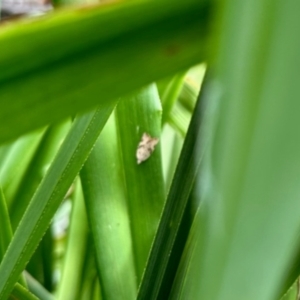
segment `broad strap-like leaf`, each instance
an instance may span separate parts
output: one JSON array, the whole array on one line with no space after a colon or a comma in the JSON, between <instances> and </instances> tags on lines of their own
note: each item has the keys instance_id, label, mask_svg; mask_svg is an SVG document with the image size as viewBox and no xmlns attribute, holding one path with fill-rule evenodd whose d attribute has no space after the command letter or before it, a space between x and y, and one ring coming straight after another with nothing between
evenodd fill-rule
<instances>
[{"instance_id":1,"label":"broad strap-like leaf","mask_svg":"<svg viewBox=\"0 0 300 300\"><path fill-rule=\"evenodd\" d=\"M200 147L200 143L203 139L200 139L202 118L202 100L204 92L203 90L198 99L189 127L180 156L173 180L170 189L158 229L147 264L146 270L143 276L141 285L139 289L138 298L140 300L156 299L159 293L166 269L171 251L173 246L188 199L191 190L198 171L203 151Z\"/></svg>"},{"instance_id":2,"label":"broad strap-like leaf","mask_svg":"<svg viewBox=\"0 0 300 300\"><path fill-rule=\"evenodd\" d=\"M165 199L164 182L163 178L160 147L161 123L162 108L157 89L155 83L144 88L135 94L125 99L120 100L116 110L117 114L117 120L124 175L125 175L126 192L129 211L135 262L137 278L139 283L141 278L158 225ZM145 137L148 141L155 138L158 143L152 151L146 147L140 146ZM137 151L142 150L151 155L146 160L138 162Z\"/></svg>"},{"instance_id":3,"label":"broad strap-like leaf","mask_svg":"<svg viewBox=\"0 0 300 300\"><path fill-rule=\"evenodd\" d=\"M300 161L299 157L300 149L299 131L300 125L299 113L300 109L299 61L300 40L296 38L300 24L300 1L258 0L248 1L230 0L224 6L224 13L221 24L221 40L215 71L215 85L209 97L209 104L217 103L218 109L214 116L216 128L207 127L212 136L212 144L204 160L203 176L199 178L200 188L203 192L202 206L197 217L197 227L192 238L194 247L189 248L187 255L185 274L181 281L176 282L177 293L173 299L245 300L268 300L279 299L282 293L282 284L286 284L289 267L298 263L300 216Z\"/></svg>"},{"instance_id":4,"label":"broad strap-like leaf","mask_svg":"<svg viewBox=\"0 0 300 300\"><path fill-rule=\"evenodd\" d=\"M173 74L202 61L207 53L207 28L210 12L207 0L189 0L181 1L159 0L136 0L101 6L93 6L55 12L33 21L25 21L0 28L1 51L0 56L0 142L8 140L28 131L62 119L70 115L116 98L153 81Z\"/></svg>"},{"instance_id":5,"label":"broad strap-like leaf","mask_svg":"<svg viewBox=\"0 0 300 300\"><path fill-rule=\"evenodd\" d=\"M137 291L137 281L135 273L134 258L130 228L130 222L124 188L123 175L123 171L120 159L120 149L117 143L117 137L115 119L113 115L112 116L101 133L92 151L81 172L81 177L88 218L94 241L97 266L103 299L118 300L118 299L127 300L135 299Z\"/></svg>"}]
</instances>

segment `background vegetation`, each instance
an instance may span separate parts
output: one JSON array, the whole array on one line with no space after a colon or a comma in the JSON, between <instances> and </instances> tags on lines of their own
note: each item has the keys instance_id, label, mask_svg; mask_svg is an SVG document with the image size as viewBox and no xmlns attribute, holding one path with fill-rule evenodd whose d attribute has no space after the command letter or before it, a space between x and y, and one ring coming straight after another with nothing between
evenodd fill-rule
<instances>
[{"instance_id":1,"label":"background vegetation","mask_svg":"<svg viewBox=\"0 0 300 300\"><path fill-rule=\"evenodd\" d=\"M300 187L299 96L300 43L298 38L300 3L295 1L263 0L187 0L183 1L157 0L133 0L90 4L81 2L55 1L55 10L42 16L2 22L0 29L0 185L0 299L122 299L293 300L299 299L299 264ZM137 165L136 151L144 132L160 140L149 159Z\"/></svg>"}]
</instances>

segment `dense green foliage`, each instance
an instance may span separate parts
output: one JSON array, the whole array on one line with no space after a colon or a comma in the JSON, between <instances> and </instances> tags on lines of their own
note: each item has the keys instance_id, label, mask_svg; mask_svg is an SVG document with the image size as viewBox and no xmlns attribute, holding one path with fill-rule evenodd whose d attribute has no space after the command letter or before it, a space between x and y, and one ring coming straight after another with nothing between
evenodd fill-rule
<instances>
[{"instance_id":1,"label":"dense green foliage","mask_svg":"<svg viewBox=\"0 0 300 300\"><path fill-rule=\"evenodd\" d=\"M182 1L160 0L137 0L78 6L82 1L56 1L53 12L37 17L28 17L0 25L0 267L0 299L83 300L183 299L224 300L299 300L299 268L300 184L300 144L298 140L300 87L298 83L300 43L298 37L300 3L295 1L245 0L190 0Z\"/></svg>"}]
</instances>

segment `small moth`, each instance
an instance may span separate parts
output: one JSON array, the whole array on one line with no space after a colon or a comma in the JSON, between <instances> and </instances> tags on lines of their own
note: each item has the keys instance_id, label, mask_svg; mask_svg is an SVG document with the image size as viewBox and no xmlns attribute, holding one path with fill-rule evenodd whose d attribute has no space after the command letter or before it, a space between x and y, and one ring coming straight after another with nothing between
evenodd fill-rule
<instances>
[{"instance_id":1,"label":"small moth","mask_svg":"<svg viewBox=\"0 0 300 300\"><path fill-rule=\"evenodd\" d=\"M138 145L137 151L136 153L137 163L139 164L148 159L153 151L156 145L159 141L159 140L160 139L151 137L149 134L145 133L144 133L140 142Z\"/></svg>"}]
</instances>

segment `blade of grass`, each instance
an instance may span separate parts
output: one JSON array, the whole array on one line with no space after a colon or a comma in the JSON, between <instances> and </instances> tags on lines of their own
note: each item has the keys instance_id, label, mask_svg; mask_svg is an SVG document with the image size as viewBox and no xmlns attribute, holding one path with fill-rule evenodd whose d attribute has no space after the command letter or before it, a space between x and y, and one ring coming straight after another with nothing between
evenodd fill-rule
<instances>
[{"instance_id":1,"label":"blade of grass","mask_svg":"<svg viewBox=\"0 0 300 300\"><path fill-rule=\"evenodd\" d=\"M64 123L51 126L47 129L41 140L27 169L26 172L22 178L21 182L17 191L15 191L15 195L11 200L10 213L13 230L15 230L31 199L35 191L46 172L46 169L49 165L57 151L70 126L70 122L64 122ZM37 279L50 291L52 290L52 265L53 261L52 256L52 235L48 229L42 241L27 266L27 270ZM27 151L25 148L20 150ZM23 156L25 155L20 151Z\"/></svg>"},{"instance_id":2,"label":"blade of grass","mask_svg":"<svg viewBox=\"0 0 300 300\"><path fill-rule=\"evenodd\" d=\"M200 146L200 140L202 117L202 99L205 95L205 89L202 89L197 102L189 127L183 146L179 160L171 186L157 232L142 280L139 290L137 299L142 300L157 299L165 273L171 252L190 193L202 158L202 153L199 152Z\"/></svg>"},{"instance_id":3,"label":"blade of grass","mask_svg":"<svg viewBox=\"0 0 300 300\"><path fill-rule=\"evenodd\" d=\"M280 299L281 300L299 300L299 280L296 280L293 284L284 294Z\"/></svg>"},{"instance_id":4,"label":"blade of grass","mask_svg":"<svg viewBox=\"0 0 300 300\"><path fill-rule=\"evenodd\" d=\"M7 143L2 145L1 144L0 151L0 158L1 166L2 166L3 163L5 159L10 151L12 145L11 143ZM0 171L1 173L1 168L0 166Z\"/></svg>"},{"instance_id":5,"label":"blade of grass","mask_svg":"<svg viewBox=\"0 0 300 300\"><path fill-rule=\"evenodd\" d=\"M25 276L27 284L28 282L28 287L31 293L32 293L37 296L40 300L53 300L56 298L48 291L37 281L27 272L25 270Z\"/></svg>"},{"instance_id":6,"label":"blade of grass","mask_svg":"<svg viewBox=\"0 0 300 300\"><path fill-rule=\"evenodd\" d=\"M80 285L80 291L78 296L76 298L80 300L93 299L94 287L100 284L99 283L97 273L96 260L93 242L91 234L89 234L88 239L84 264L81 276L82 279ZM101 300L102 300L102 297L97 298Z\"/></svg>"},{"instance_id":7,"label":"blade of grass","mask_svg":"<svg viewBox=\"0 0 300 300\"><path fill-rule=\"evenodd\" d=\"M135 299L137 291L137 285L134 266L132 245L127 205L124 190L121 165L118 150L116 129L114 116L112 116L106 125L92 151L81 172L81 177L86 204L88 217L93 236L95 247L98 271L100 282L102 289L103 299L115 299L130 300Z\"/></svg>"},{"instance_id":8,"label":"blade of grass","mask_svg":"<svg viewBox=\"0 0 300 300\"><path fill-rule=\"evenodd\" d=\"M146 133L153 137L160 138L161 132L161 105L156 85L152 84L139 92L135 95L122 100L119 103L116 110L117 114L118 131L124 171L127 197L131 224L131 229L137 278L139 283L140 281L158 224L164 202L164 182L163 178L160 148L160 143L157 144L155 149L151 156L145 161L140 164L137 164L136 151L143 134Z\"/></svg>"},{"instance_id":9,"label":"blade of grass","mask_svg":"<svg viewBox=\"0 0 300 300\"><path fill-rule=\"evenodd\" d=\"M162 158L164 175L165 183L165 190L169 190L175 171L178 160L182 147L183 143L183 139L168 125L167 125L163 127L162 138Z\"/></svg>"},{"instance_id":10,"label":"blade of grass","mask_svg":"<svg viewBox=\"0 0 300 300\"><path fill-rule=\"evenodd\" d=\"M180 104L187 110L192 113L194 109L197 98L197 94L198 90L188 79L186 79L183 84L181 91L178 98Z\"/></svg>"},{"instance_id":11,"label":"blade of grass","mask_svg":"<svg viewBox=\"0 0 300 300\"><path fill-rule=\"evenodd\" d=\"M177 270L175 279L173 283L171 293L169 297L170 300L177 299L188 299L194 297L196 287L190 288L190 290L186 289L184 295L182 292L182 287L186 278L190 278L189 274L194 274L195 270L199 267L199 261L193 260L193 265L191 262L192 257L196 253L198 258L202 254L201 249L201 242L205 243L207 239L203 238L202 240L194 238L197 236L205 237L204 233L205 223L205 213L201 207L197 212L189 234L188 239L186 243L184 251L181 258L180 264ZM199 218L200 213L201 217Z\"/></svg>"},{"instance_id":12,"label":"blade of grass","mask_svg":"<svg viewBox=\"0 0 300 300\"><path fill-rule=\"evenodd\" d=\"M286 293L286 292L293 284L299 277L300 273L300 261L299 236L297 237L298 241L298 246L297 253L294 258L293 261L291 261L290 265L286 272L285 277L281 284L281 287L278 293L278 297L276 298L279 298Z\"/></svg>"},{"instance_id":13,"label":"blade of grass","mask_svg":"<svg viewBox=\"0 0 300 300\"><path fill-rule=\"evenodd\" d=\"M12 227L15 230L31 199L33 195L45 174L47 169L52 161L68 131L70 127L70 122L68 121L63 122L63 123L50 126L45 133L33 158L21 183L19 188L15 194L15 197L11 201L10 211Z\"/></svg>"},{"instance_id":14,"label":"blade of grass","mask_svg":"<svg viewBox=\"0 0 300 300\"><path fill-rule=\"evenodd\" d=\"M1 167L0 176L0 181L2 185L3 191L7 200L9 209L10 209L11 202L23 178L25 173L36 150L41 140L44 133L45 129L43 129L29 134L18 139L10 148L9 152L5 158Z\"/></svg>"},{"instance_id":15,"label":"blade of grass","mask_svg":"<svg viewBox=\"0 0 300 300\"><path fill-rule=\"evenodd\" d=\"M84 202L80 180L76 180L75 196L74 194L73 204L70 223L68 231L68 239L61 273L62 273L57 290L56 300L71 300L76 299L78 291L77 287L79 287L84 260L84 254L86 250L88 227L86 212Z\"/></svg>"},{"instance_id":16,"label":"blade of grass","mask_svg":"<svg viewBox=\"0 0 300 300\"><path fill-rule=\"evenodd\" d=\"M35 250L32 256L26 266L26 271L32 275L40 284L44 286L45 282L44 271L44 266L42 256L42 244L45 237L47 236L49 228L46 233L36 249ZM53 249L49 249L50 251ZM49 254L51 253L52 255L51 251Z\"/></svg>"},{"instance_id":17,"label":"blade of grass","mask_svg":"<svg viewBox=\"0 0 300 300\"><path fill-rule=\"evenodd\" d=\"M21 285L18 283L17 282L13 289L9 297L9 300L39 300L36 296L31 293Z\"/></svg>"},{"instance_id":18,"label":"blade of grass","mask_svg":"<svg viewBox=\"0 0 300 300\"><path fill-rule=\"evenodd\" d=\"M206 41L208 33L207 26L210 15L209 0L164 1L128 1L115 5L111 4L104 7L83 8L51 14L33 22L21 22L13 26L6 26L0 33L1 48L0 59L0 107L0 143L23 133L46 124L60 120L70 115L116 98L157 79L165 77L199 62L205 57L208 45ZM87 94L91 97L82 97Z\"/></svg>"},{"instance_id":19,"label":"blade of grass","mask_svg":"<svg viewBox=\"0 0 300 300\"><path fill-rule=\"evenodd\" d=\"M164 125L167 121L169 117L169 115L173 107L173 106L177 99L181 91L185 76L187 71L183 72L175 75L171 82L168 85L165 91L164 92L162 99L163 112L162 119L162 125Z\"/></svg>"},{"instance_id":20,"label":"blade of grass","mask_svg":"<svg viewBox=\"0 0 300 300\"><path fill-rule=\"evenodd\" d=\"M165 274L162 281L159 293L157 299L170 299L170 295L175 277L177 273L178 268L180 264L181 260L189 234L191 227L195 214L195 210L193 210L193 190L192 190L186 205L174 243L172 250L169 256L168 265L167 263Z\"/></svg>"},{"instance_id":21,"label":"blade of grass","mask_svg":"<svg viewBox=\"0 0 300 300\"><path fill-rule=\"evenodd\" d=\"M48 229L42 239L40 244L41 248L41 260L43 267L43 274L44 282L43 286L49 291L52 292L54 287L53 284L53 277L54 255L53 256L54 249L54 240L51 228L48 228Z\"/></svg>"},{"instance_id":22,"label":"blade of grass","mask_svg":"<svg viewBox=\"0 0 300 300\"><path fill-rule=\"evenodd\" d=\"M5 253L11 241L13 234L9 215L7 207L6 199L5 198L2 190L0 186L0 229L1 227L0 234L0 264L3 259ZM19 280L20 283L25 287L27 286L26 282L23 276L21 276Z\"/></svg>"},{"instance_id":23,"label":"blade of grass","mask_svg":"<svg viewBox=\"0 0 300 300\"><path fill-rule=\"evenodd\" d=\"M175 103L174 107L169 116L168 122L173 128L175 130L184 138L186 135L189 124L190 123L191 115L187 110L185 110L183 106L179 103Z\"/></svg>"},{"instance_id":24,"label":"blade of grass","mask_svg":"<svg viewBox=\"0 0 300 300\"><path fill-rule=\"evenodd\" d=\"M12 238L13 234L8 211L6 201L1 187L0 189L0 229L1 227L0 236L0 262L1 262L3 258L9 244Z\"/></svg>"},{"instance_id":25,"label":"blade of grass","mask_svg":"<svg viewBox=\"0 0 300 300\"><path fill-rule=\"evenodd\" d=\"M106 106L102 106L94 111L86 114L77 118L43 180L39 186L18 227L8 249L0 266L0 298L5 299L10 293L18 277L36 248L43 235L48 227L53 216L59 205L80 169L87 158L98 136L114 107L113 103Z\"/></svg>"}]
</instances>

